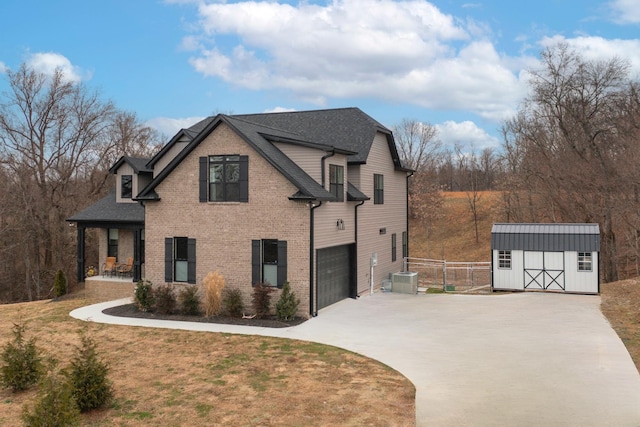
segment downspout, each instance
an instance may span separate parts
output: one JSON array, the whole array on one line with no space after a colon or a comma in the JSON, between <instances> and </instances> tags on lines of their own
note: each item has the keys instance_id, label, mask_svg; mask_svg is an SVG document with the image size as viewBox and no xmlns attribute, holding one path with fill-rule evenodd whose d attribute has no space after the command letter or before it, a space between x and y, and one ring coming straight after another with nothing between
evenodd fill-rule
<instances>
[{"instance_id":1,"label":"downspout","mask_svg":"<svg viewBox=\"0 0 640 427\"><path fill-rule=\"evenodd\" d=\"M326 180L325 175L326 175L325 168L325 161L326 159L335 155L335 150L333 150L329 153L328 153L321 158L321 184L324 190L325 188L325 181Z\"/></svg>"},{"instance_id":2,"label":"downspout","mask_svg":"<svg viewBox=\"0 0 640 427\"><path fill-rule=\"evenodd\" d=\"M365 200L362 200L360 203L355 205L354 214L354 225L355 229L354 233L355 245L355 260L354 264L355 266L354 270L355 282L355 290L354 294L352 298L358 298L358 212L357 208L365 203Z\"/></svg>"},{"instance_id":3,"label":"downspout","mask_svg":"<svg viewBox=\"0 0 640 427\"><path fill-rule=\"evenodd\" d=\"M322 205L322 201L320 201L318 205L314 205L313 202L310 202L310 247L309 258L310 275L309 280L310 286L309 293L310 291L309 304L309 312L312 317L316 317L318 312L314 310L315 306L314 302L314 251L314 210Z\"/></svg>"}]
</instances>

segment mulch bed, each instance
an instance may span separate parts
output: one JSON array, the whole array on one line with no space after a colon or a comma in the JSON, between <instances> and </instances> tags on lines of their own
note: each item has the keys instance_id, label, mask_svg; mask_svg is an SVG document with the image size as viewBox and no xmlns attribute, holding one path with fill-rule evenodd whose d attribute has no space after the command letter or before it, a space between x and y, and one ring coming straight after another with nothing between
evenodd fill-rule
<instances>
[{"instance_id":1,"label":"mulch bed","mask_svg":"<svg viewBox=\"0 0 640 427\"><path fill-rule=\"evenodd\" d=\"M308 319L296 318L290 321L281 321L274 317L256 318L251 319L226 316L213 316L209 317L201 316L194 316L179 314L162 314L154 312L144 312L139 310L135 304L125 304L127 305L116 306L103 310L103 313L111 316L139 318L163 320L184 321L204 323L212 323L251 326L275 328L280 328L294 326L301 324Z\"/></svg>"}]
</instances>

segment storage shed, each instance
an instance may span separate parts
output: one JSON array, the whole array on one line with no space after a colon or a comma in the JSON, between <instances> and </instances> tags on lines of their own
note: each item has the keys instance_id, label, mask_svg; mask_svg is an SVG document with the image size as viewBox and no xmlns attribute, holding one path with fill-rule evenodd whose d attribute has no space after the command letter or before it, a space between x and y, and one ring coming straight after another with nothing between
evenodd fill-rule
<instances>
[{"instance_id":1,"label":"storage shed","mask_svg":"<svg viewBox=\"0 0 640 427\"><path fill-rule=\"evenodd\" d=\"M493 225L491 236L492 264L492 290L548 291L593 294L599 293L599 265L600 233L598 224L539 224L504 223Z\"/></svg>"}]
</instances>

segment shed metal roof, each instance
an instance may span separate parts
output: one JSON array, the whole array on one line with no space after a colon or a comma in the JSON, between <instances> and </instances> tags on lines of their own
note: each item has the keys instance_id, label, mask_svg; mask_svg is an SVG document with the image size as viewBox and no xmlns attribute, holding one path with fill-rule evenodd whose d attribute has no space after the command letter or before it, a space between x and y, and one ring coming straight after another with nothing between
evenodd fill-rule
<instances>
[{"instance_id":1,"label":"shed metal roof","mask_svg":"<svg viewBox=\"0 0 640 427\"><path fill-rule=\"evenodd\" d=\"M598 252L600 248L600 232L598 224L573 224L561 223L555 224L551 223L543 224L502 223L504 224L494 224L491 233L491 250L519 250L542 251L567 251Z\"/></svg>"}]
</instances>

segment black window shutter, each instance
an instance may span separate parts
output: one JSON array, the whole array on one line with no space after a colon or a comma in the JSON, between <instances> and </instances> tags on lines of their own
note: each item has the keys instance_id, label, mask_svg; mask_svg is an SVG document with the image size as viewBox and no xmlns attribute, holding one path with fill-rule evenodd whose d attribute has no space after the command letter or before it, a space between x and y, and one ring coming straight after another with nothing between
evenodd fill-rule
<instances>
[{"instance_id":1,"label":"black window shutter","mask_svg":"<svg viewBox=\"0 0 640 427\"><path fill-rule=\"evenodd\" d=\"M277 287L282 288L284 284L287 280L287 241L278 241L278 249L277 280Z\"/></svg>"},{"instance_id":2,"label":"black window shutter","mask_svg":"<svg viewBox=\"0 0 640 427\"><path fill-rule=\"evenodd\" d=\"M252 240L252 286L261 281L261 253L261 240Z\"/></svg>"},{"instance_id":3,"label":"black window shutter","mask_svg":"<svg viewBox=\"0 0 640 427\"><path fill-rule=\"evenodd\" d=\"M188 246L187 245L188 263L187 278L187 282L191 284L196 284L196 239L189 238L187 242Z\"/></svg>"},{"instance_id":4,"label":"black window shutter","mask_svg":"<svg viewBox=\"0 0 640 427\"><path fill-rule=\"evenodd\" d=\"M248 202L248 156L244 155L246 156L241 156L239 161L240 165L239 188L239 202Z\"/></svg>"},{"instance_id":5,"label":"black window shutter","mask_svg":"<svg viewBox=\"0 0 640 427\"><path fill-rule=\"evenodd\" d=\"M165 238L165 282L169 283L173 281L173 238Z\"/></svg>"},{"instance_id":6,"label":"black window shutter","mask_svg":"<svg viewBox=\"0 0 640 427\"><path fill-rule=\"evenodd\" d=\"M207 198L208 192L208 157L200 157L199 160L199 202L207 202L208 196Z\"/></svg>"}]
</instances>

